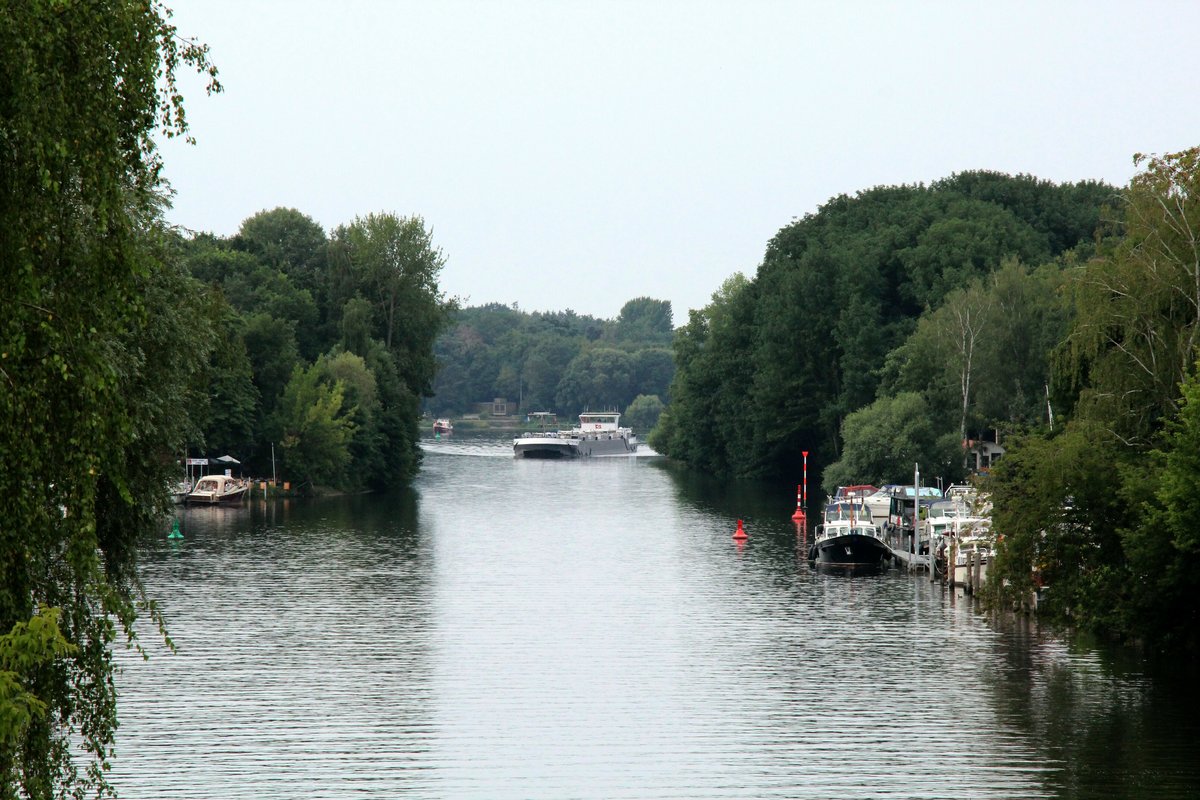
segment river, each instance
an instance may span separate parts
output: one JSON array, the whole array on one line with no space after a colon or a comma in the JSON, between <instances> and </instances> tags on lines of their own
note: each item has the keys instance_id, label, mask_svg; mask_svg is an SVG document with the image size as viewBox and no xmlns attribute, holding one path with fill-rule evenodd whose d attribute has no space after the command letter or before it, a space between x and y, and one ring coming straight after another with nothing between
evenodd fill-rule
<instances>
[{"instance_id":1,"label":"river","mask_svg":"<svg viewBox=\"0 0 1200 800\"><path fill-rule=\"evenodd\" d=\"M1050 634L1023 618L990 619L963 597L900 570L861 576L812 568L792 520L792 487L711 480L649 456L570 462L514 460L506 440L460 437L428 442L424 466L412 489L392 496L357 496L180 511L183 539L147 541L142 555L144 584L165 609L174 655L143 631L149 661L121 651L119 740L111 778L123 798L849 798L1200 797L1200 718L1196 677ZM750 535L744 546L731 540L739 517Z\"/></svg>"}]
</instances>

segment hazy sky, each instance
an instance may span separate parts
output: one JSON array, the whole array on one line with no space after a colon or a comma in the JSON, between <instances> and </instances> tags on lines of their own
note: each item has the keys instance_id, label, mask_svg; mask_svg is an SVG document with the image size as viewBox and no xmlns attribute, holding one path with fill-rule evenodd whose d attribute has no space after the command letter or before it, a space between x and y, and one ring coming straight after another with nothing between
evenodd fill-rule
<instances>
[{"instance_id":1,"label":"hazy sky","mask_svg":"<svg viewBox=\"0 0 1200 800\"><path fill-rule=\"evenodd\" d=\"M162 148L176 195L172 223L228 236L257 210L296 207L329 230L373 211L422 216L446 258L441 286L469 304L515 302L524 310L563 310L612 318L629 298L670 299L679 325L736 271L753 276L770 237L793 219L814 211L832 197L882 184L925 183L968 169L990 169L1059 181L1102 179L1121 186L1132 176L1134 152L1167 152L1200 144L1200 2L702 2L533 2L168 0L181 33L208 42L226 92L206 98L197 79L184 82L195 148L171 141Z\"/></svg>"}]
</instances>

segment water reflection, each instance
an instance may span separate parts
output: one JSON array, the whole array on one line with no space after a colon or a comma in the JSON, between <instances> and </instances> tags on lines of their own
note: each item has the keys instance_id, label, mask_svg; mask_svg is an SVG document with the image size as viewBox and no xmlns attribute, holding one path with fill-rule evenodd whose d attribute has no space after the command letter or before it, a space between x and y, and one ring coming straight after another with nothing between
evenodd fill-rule
<instances>
[{"instance_id":1,"label":"water reflection","mask_svg":"<svg viewBox=\"0 0 1200 800\"><path fill-rule=\"evenodd\" d=\"M147 542L145 581L162 598L181 654L126 664L116 781L124 797L343 796L644 798L1081 797L1100 793L1129 797L1195 796L1200 785L1190 754L1198 742L1195 690L1065 644L1022 620L989 620L938 585L895 569L865 574L812 569L791 519L795 488L718 482L682 473L654 458L559 462L514 460L506 439L457 439L430 445L416 491L388 498L361 497L183 512L183 543ZM739 517L750 536L740 548L731 537Z\"/></svg>"},{"instance_id":2,"label":"water reflection","mask_svg":"<svg viewBox=\"0 0 1200 800\"><path fill-rule=\"evenodd\" d=\"M429 558L416 525L418 496L411 492L387 498L349 498L187 510L180 517L184 539L150 543L144 555L144 580L151 593L162 596L177 655L152 647L150 662L122 658L120 732L114 778L124 797L221 797L337 796L387 787L425 790L432 778L426 766L429 735Z\"/></svg>"}]
</instances>

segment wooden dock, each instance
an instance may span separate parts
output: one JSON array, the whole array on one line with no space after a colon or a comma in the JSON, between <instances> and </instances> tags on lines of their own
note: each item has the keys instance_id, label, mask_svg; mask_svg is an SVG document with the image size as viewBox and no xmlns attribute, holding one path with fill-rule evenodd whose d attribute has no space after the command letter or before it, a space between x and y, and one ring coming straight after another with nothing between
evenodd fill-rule
<instances>
[{"instance_id":1,"label":"wooden dock","mask_svg":"<svg viewBox=\"0 0 1200 800\"><path fill-rule=\"evenodd\" d=\"M893 558L900 564L911 571L928 571L930 560L928 554L914 554L910 552L905 548L896 548L889 546Z\"/></svg>"}]
</instances>

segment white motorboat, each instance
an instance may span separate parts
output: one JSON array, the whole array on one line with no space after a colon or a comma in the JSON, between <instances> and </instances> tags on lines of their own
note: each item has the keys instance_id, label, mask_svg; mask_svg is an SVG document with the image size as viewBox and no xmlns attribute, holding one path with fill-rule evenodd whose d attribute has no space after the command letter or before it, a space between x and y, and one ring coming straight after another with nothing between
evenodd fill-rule
<instances>
[{"instance_id":1,"label":"white motorboat","mask_svg":"<svg viewBox=\"0 0 1200 800\"><path fill-rule=\"evenodd\" d=\"M224 475L207 475L198 479L195 487L186 495L186 502L190 505L210 505L240 503L246 496L249 489L249 482Z\"/></svg>"}]
</instances>

